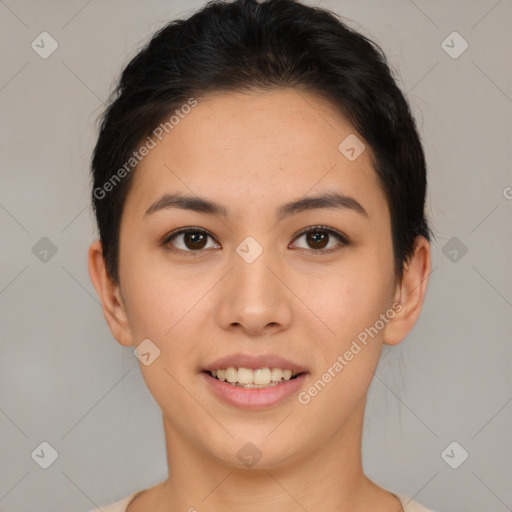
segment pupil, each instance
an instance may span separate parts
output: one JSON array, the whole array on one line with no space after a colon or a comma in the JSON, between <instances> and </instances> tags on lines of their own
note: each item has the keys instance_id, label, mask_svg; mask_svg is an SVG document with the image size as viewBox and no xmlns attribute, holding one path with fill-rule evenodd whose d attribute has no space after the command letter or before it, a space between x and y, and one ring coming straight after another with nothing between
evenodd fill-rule
<instances>
[{"instance_id":1,"label":"pupil","mask_svg":"<svg viewBox=\"0 0 512 512\"><path fill-rule=\"evenodd\" d=\"M198 245L198 242L203 242L206 240L206 236L204 234L200 233L186 233L185 236L185 242L188 248L195 249L199 249L204 247L204 243ZM192 242L192 247L189 247L188 243L187 242L191 240Z\"/></svg>"},{"instance_id":2,"label":"pupil","mask_svg":"<svg viewBox=\"0 0 512 512\"><path fill-rule=\"evenodd\" d=\"M310 232L308 235L308 243L312 243L315 249L321 249L325 247L327 243L321 243L326 241L328 237L328 234L324 232L318 231L314 231L316 232ZM323 233L319 236L315 236L319 233ZM320 242L320 247L316 245Z\"/></svg>"}]
</instances>

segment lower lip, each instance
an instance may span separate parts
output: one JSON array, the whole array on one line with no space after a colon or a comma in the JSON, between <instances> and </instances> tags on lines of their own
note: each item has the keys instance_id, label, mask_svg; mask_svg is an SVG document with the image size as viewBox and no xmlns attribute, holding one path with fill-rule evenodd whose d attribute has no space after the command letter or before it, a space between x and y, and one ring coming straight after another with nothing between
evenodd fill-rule
<instances>
[{"instance_id":1,"label":"lower lip","mask_svg":"<svg viewBox=\"0 0 512 512\"><path fill-rule=\"evenodd\" d=\"M265 388L244 388L231 385L224 381L221 381L213 377L207 372L200 373L206 380L215 394L220 398L231 405L244 409L262 409L270 407L278 403L296 393L304 384L307 375L305 372L292 380L284 381L279 384Z\"/></svg>"}]
</instances>

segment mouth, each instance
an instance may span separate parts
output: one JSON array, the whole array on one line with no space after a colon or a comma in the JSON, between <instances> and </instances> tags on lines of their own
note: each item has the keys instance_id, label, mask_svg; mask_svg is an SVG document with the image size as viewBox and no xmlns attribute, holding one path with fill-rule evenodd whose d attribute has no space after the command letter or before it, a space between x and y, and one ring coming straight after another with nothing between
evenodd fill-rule
<instances>
[{"instance_id":1,"label":"mouth","mask_svg":"<svg viewBox=\"0 0 512 512\"><path fill-rule=\"evenodd\" d=\"M204 370L203 372L216 380L230 385L236 387L248 389L259 389L276 386L293 380L308 372L296 372L289 369L275 368L265 368L253 369L242 367L228 367L215 370Z\"/></svg>"},{"instance_id":2,"label":"mouth","mask_svg":"<svg viewBox=\"0 0 512 512\"><path fill-rule=\"evenodd\" d=\"M309 369L299 363L278 354L268 353L252 354L245 352L239 352L221 357L204 365L199 371L204 380L207 390L223 402L240 409L263 409L283 404L288 401L306 385L309 379Z\"/></svg>"},{"instance_id":3,"label":"mouth","mask_svg":"<svg viewBox=\"0 0 512 512\"><path fill-rule=\"evenodd\" d=\"M260 410L278 406L289 400L307 385L308 372L295 372L283 370L276 368L259 368L253 371L244 367L229 367L225 369L213 370L204 370L198 374L203 377L206 388L215 397L222 402L236 408L244 410Z\"/></svg>"}]
</instances>

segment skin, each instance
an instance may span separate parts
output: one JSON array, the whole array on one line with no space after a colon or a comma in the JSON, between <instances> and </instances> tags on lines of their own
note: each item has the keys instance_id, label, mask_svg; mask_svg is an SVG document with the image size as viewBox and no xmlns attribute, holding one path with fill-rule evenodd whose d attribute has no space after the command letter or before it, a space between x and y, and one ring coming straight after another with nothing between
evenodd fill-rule
<instances>
[{"instance_id":1,"label":"skin","mask_svg":"<svg viewBox=\"0 0 512 512\"><path fill-rule=\"evenodd\" d=\"M400 512L398 498L369 480L363 472L361 458L362 427L367 393L383 344L399 344L413 327L420 313L431 267L429 242L418 236L414 255L406 266L401 283L394 276L390 218L387 202L371 163L370 146L354 161L349 161L337 148L350 133L362 138L332 104L310 93L284 89L265 92L211 94L198 100L198 105L139 163L123 212L120 236L119 284L112 282L106 271L99 241L94 241L89 248L89 271L113 337L125 347L134 346L149 337L162 353L149 367L139 363L144 380L162 412L170 477L138 495L130 504L128 511L222 510L282 512L310 511L339 512L358 510ZM353 340L398 301L403 309L305 406L294 396L268 409L247 411L225 404L213 395L199 373L212 360L235 352L276 353L305 366L309 372L302 391L310 387L349 348ZM369 218L348 209L320 209L297 213L276 223L274 211L281 203L332 190L352 196L366 208ZM220 202L230 211L227 218L177 209L162 210L144 217L145 210L166 191L193 194ZM331 236L327 248L338 247L336 252L314 256L315 246L297 232L313 225L324 225L343 232L352 242L345 246ZM200 227L212 234L199 256L189 256L195 247L181 234L166 246L158 245L165 235L181 227ZM263 253L250 265L234 250L249 235L263 247ZM236 453L249 441L263 454L252 470L243 465Z\"/></svg>"}]
</instances>

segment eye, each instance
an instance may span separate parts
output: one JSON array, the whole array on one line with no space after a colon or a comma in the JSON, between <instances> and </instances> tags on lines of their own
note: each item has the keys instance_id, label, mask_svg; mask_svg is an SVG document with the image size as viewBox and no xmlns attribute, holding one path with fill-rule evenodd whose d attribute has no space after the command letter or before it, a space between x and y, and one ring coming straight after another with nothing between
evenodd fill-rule
<instances>
[{"instance_id":1,"label":"eye","mask_svg":"<svg viewBox=\"0 0 512 512\"><path fill-rule=\"evenodd\" d=\"M214 239L207 231L200 228L182 228L169 234L162 240L162 245L166 246L169 245L174 239L181 240L181 244L170 244L177 248L176 252L181 252L187 255L195 256L200 254L193 254L196 253L200 253L202 249L209 248L206 244L208 238ZM216 247L220 247L217 243Z\"/></svg>"},{"instance_id":2,"label":"eye","mask_svg":"<svg viewBox=\"0 0 512 512\"><path fill-rule=\"evenodd\" d=\"M214 248L221 248L218 243L208 246L207 244L208 238L215 239L205 229L188 227L190 228L181 228L165 236L161 243L164 246L171 246L170 250L174 252L179 252L188 256L199 256L203 249ZM350 244L349 239L344 235L336 230L323 226L312 226L300 232L293 240L297 240L304 237L309 247L298 248L311 251L315 254L321 254L330 253L340 249L341 246L345 246ZM334 247L326 248L332 236L339 242ZM180 243L170 243L177 239Z\"/></svg>"},{"instance_id":3,"label":"eye","mask_svg":"<svg viewBox=\"0 0 512 512\"><path fill-rule=\"evenodd\" d=\"M325 226L312 226L299 233L295 240L305 237L306 243L310 246L304 248L311 250L315 253L321 254L330 253L340 249L340 246L345 246L350 244L348 238L341 233ZM338 245L330 248L325 248L330 240L331 236L338 240Z\"/></svg>"}]
</instances>

